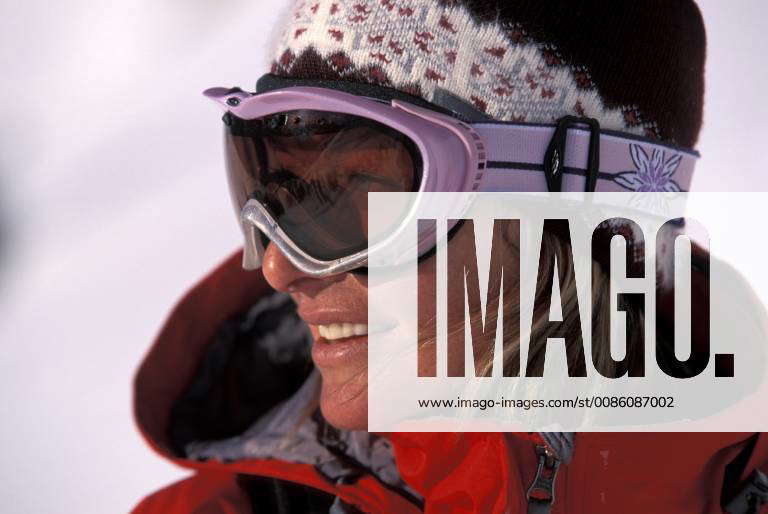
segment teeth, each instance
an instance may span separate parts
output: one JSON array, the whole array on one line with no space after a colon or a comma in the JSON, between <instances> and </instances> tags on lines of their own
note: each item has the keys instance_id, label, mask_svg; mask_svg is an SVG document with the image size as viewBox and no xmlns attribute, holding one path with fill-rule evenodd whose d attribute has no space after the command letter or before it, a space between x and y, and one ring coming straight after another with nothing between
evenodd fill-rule
<instances>
[{"instance_id":1,"label":"teeth","mask_svg":"<svg viewBox=\"0 0 768 514\"><path fill-rule=\"evenodd\" d=\"M338 323L333 323L335 324L323 325L318 325L318 329L320 336L328 340L332 340L354 336L365 335L368 333L368 324Z\"/></svg>"}]
</instances>

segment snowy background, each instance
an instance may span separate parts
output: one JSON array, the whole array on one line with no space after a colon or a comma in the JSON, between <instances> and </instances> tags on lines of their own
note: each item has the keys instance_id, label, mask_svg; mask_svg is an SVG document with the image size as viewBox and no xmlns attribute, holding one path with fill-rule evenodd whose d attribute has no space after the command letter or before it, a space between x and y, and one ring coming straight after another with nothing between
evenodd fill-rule
<instances>
[{"instance_id":1,"label":"snowy background","mask_svg":"<svg viewBox=\"0 0 768 514\"><path fill-rule=\"evenodd\" d=\"M127 511L144 495L186 474L158 458L143 445L131 417L131 383L134 371L170 307L193 282L238 246L239 236L229 203L221 162L219 111L198 94L211 85L241 85L249 89L266 69L265 48L283 0L181 0L116 2L0 0L0 367L0 491L4 512L98 513ZM724 191L768 191L766 167L768 70L765 65L767 8L763 0L700 0L708 27L709 49L705 128L698 148L704 153L694 188Z\"/></svg>"}]
</instances>

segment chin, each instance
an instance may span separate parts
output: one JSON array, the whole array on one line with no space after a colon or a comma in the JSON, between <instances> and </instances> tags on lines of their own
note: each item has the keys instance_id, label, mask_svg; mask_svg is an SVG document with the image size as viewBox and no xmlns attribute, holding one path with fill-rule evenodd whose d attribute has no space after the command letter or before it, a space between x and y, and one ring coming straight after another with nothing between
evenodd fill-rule
<instances>
[{"instance_id":1,"label":"chin","mask_svg":"<svg viewBox=\"0 0 768 514\"><path fill-rule=\"evenodd\" d=\"M353 383L347 383L336 386L323 383L320 399L320 405L322 413L327 422L339 429L352 430L367 430L367 398L367 380L365 384Z\"/></svg>"}]
</instances>

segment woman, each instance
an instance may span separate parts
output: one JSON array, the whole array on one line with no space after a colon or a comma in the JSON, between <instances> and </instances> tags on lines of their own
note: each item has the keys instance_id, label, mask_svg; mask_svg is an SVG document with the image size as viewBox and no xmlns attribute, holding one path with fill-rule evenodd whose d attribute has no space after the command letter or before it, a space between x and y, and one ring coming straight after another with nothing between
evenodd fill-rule
<instances>
[{"instance_id":1,"label":"woman","mask_svg":"<svg viewBox=\"0 0 768 514\"><path fill-rule=\"evenodd\" d=\"M136 377L136 419L154 450L196 472L193 476L153 494L138 505L137 512L639 512L755 512L762 502L756 470L768 465L768 444L760 434L703 433L699 434L601 433L565 434L374 434L367 432L367 277L349 256L366 237L360 192L411 189L419 168L418 149L381 120L349 123L352 110L337 118L295 108L256 117L243 115L260 101L238 90L216 90L209 93L226 108L230 186L247 235L245 263L262 271L242 271L240 254L233 256L188 293L172 313ZM692 1L605 2L440 0L318 0L295 3L276 52L271 74L259 81L259 95L291 88L320 87L341 104L357 106L358 98L378 98L385 106L395 99L474 126L491 121L519 122L503 130L527 130L521 122L552 125L570 114L650 143L693 148L701 125L705 36L701 16ZM555 184L538 170L529 170L534 190L569 189L667 191L686 189L691 176L642 172L651 164L635 151L636 173L590 183L591 165L579 177L565 176L550 152L541 151L538 161L563 180ZM519 190L483 157L484 187L496 176L496 190ZM347 264L313 267L305 255L313 252ZM285 238L262 222L270 217L280 222ZM561 244L557 232L547 235L555 253ZM459 227L451 244L459 244L467 232ZM331 146L342 132L347 146Z\"/></svg>"}]
</instances>

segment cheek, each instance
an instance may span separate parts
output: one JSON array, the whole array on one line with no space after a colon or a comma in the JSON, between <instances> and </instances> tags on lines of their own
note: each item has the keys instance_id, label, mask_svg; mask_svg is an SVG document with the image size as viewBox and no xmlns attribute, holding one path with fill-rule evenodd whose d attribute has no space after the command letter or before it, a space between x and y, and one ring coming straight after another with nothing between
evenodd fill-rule
<instances>
[{"instance_id":1,"label":"cheek","mask_svg":"<svg viewBox=\"0 0 768 514\"><path fill-rule=\"evenodd\" d=\"M449 241L449 252L451 261L456 267L448 270L448 277L459 277L455 280L462 280L464 275L463 263L477 262L480 257L476 255L471 233L464 225ZM445 289L448 278L444 276L436 276L435 255L420 263L419 303L423 305L435 304L436 292L438 281L442 281L441 287ZM459 290L447 295L448 333L458 331L462 332L462 322L469 323L469 319L464 319L467 300L465 286L460 282L451 284L462 286L463 293ZM437 364L431 358L422 358L419 363L418 369L421 376L435 376ZM450 337L448 341L448 354L465 354L465 342L463 337ZM447 371L449 376L460 376L465 372L461 359L451 359L451 364ZM419 351L425 356L434 355L435 339L429 339L420 343ZM512 270L519 267L519 260L510 248L503 257ZM420 323L420 330L434 333L434 321ZM482 315L478 305L470 313L470 317L479 319ZM500 283L502 277L494 273L492 277L487 277L490 283ZM438 307L437 312L445 311ZM480 287L476 281L475 288Z\"/></svg>"},{"instance_id":2,"label":"cheek","mask_svg":"<svg viewBox=\"0 0 768 514\"><path fill-rule=\"evenodd\" d=\"M418 375L425 377L436 376L437 370L437 364L434 357L437 353L435 347L437 343L435 338L440 334L436 334L435 319L431 318L420 322L419 330L423 333L431 334L435 337L429 337L419 342L419 350L420 358L418 364ZM426 260L419 264L425 266L426 271L422 272L420 276L421 281L418 293L418 302L423 305L436 304L436 281L441 277L435 276L434 267ZM455 312L455 309L464 309L464 297L448 297L448 313ZM449 353L464 352L464 345L460 338L449 338ZM447 369L449 376L460 375L464 371L463 366L457 364L453 359L454 363ZM438 308L438 312L442 311Z\"/></svg>"},{"instance_id":3,"label":"cheek","mask_svg":"<svg viewBox=\"0 0 768 514\"><path fill-rule=\"evenodd\" d=\"M448 277L452 277L456 280L461 280L465 274L464 263L476 263L478 258L475 252L475 248L472 231L466 229L469 225L465 224L459 230L450 240L448 244ZM455 318L455 314L460 308L463 312L465 302L465 298L463 294L449 294L447 300L449 319ZM442 280L447 283L447 277L443 277ZM438 276L437 281L442 279Z\"/></svg>"}]
</instances>

